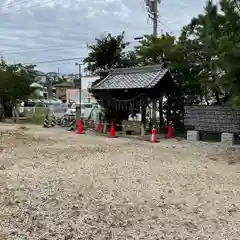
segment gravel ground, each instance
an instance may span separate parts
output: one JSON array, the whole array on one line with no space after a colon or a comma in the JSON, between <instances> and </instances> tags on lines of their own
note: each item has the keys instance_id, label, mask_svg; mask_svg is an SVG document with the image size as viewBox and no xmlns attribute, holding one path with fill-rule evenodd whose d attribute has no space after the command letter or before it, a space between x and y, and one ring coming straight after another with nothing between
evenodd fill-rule
<instances>
[{"instance_id":1,"label":"gravel ground","mask_svg":"<svg viewBox=\"0 0 240 240\"><path fill-rule=\"evenodd\" d=\"M19 126L0 125L0 240L11 239L72 240L99 240L116 239L120 240L131 239L157 240L214 239L234 240L240 239L240 196L239 177L240 169L239 150L210 143L187 143L186 141L164 140L156 144L119 138L113 139L90 135L86 136L67 132L61 129L44 129L32 126L28 129L20 129Z\"/></svg>"}]
</instances>

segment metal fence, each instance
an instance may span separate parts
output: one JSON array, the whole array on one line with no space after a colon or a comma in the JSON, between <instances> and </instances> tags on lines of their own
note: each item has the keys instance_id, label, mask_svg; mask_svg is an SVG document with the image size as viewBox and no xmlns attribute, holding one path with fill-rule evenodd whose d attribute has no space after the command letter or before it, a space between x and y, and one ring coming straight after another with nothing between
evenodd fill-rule
<instances>
[{"instance_id":1,"label":"metal fence","mask_svg":"<svg viewBox=\"0 0 240 240\"><path fill-rule=\"evenodd\" d=\"M23 116L27 117L27 119L31 122L39 122L43 121L47 114L56 116L57 124L63 126L67 126L74 118L75 120L75 113L70 111L67 112L68 108L68 104L53 104L55 105L50 105L47 107L22 107L20 110ZM98 123L101 118L102 114L102 109L97 107L93 104L94 105L88 106L86 105L82 106L82 118L86 125L87 126L91 128L92 127L97 123Z\"/></svg>"},{"instance_id":2,"label":"metal fence","mask_svg":"<svg viewBox=\"0 0 240 240\"><path fill-rule=\"evenodd\" d=\"M21 112L25 115L33 115L31 116L46 115L47 113L52 114L53 114L57 117L62 117L68 108L67 104L63 104L59 105L50 105L47 107L24 107L22 108L23 110L20 109L20 113Z\"/></svg>"},{"instance_id":3,"label":"metal fence","mask_svg":"<svg viewBox=\"0 0 240 240\"><path fill-rule=\"evenodd\" d=\"M51 105L47 108L49 108L49 112L52 113L54 113L55 117L59 118L63 117L64 113L67 111L68 107L68 105L63 103L64 104L55 105Z\"/></svg>"},{"instance_id":4,"label":"metal fence","mask_svg":"<svg viewBox=\"0 0 240 240\"><path fill-rule=\"evenodd\" d=\"M24 115L31 116L46 115L49 111L50 110L46 107L25 107L21 108L23 109L22 111L20 107L20 113L23 113Z\"/></svg>"}]
</instances>

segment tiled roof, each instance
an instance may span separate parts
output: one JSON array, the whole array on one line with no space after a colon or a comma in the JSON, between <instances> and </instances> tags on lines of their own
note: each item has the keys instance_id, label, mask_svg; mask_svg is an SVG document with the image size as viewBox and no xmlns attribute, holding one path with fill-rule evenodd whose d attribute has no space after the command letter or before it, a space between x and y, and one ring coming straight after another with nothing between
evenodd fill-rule
<instances>
[{"instance_id":1,"label":"tiled roof","mask_svg":"<svg viewBox=\"0 0 240 240\"><path fill-rule=\"evenodd\" d=\"M99 83L92 88L93 89L103 90L106 89L130 89L149 88L153 88L163 77L167 72L168 70L161 65L152 65L150 66L141 67L129 68L115 69L104 79Z\"/></svg>"}]
</instances>

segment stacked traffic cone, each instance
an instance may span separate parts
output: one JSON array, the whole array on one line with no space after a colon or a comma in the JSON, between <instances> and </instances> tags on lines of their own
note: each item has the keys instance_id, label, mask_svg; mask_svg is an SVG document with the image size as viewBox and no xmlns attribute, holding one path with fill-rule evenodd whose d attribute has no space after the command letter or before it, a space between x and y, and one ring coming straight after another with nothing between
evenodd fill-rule
<instances>
[{"instance_id":1,"label":"stacked traffic cone","mask_svg":"<svg viewBox=\"0 0 240 240\"><path fill-rule=\"evenodd\" d=\"M51 126L54 127L55 127L57 123L55 115L52 115Z\"/></svg>"},{"instance_id":2,"label":"stacked traffic cone","mask_svg":"<svg viewBox=\"0 0 240 240\"><path fill-rule=\"evenodd\" d=\"M152 143L156 143L156 134L157 132L155 127L153 127L152 130L151 141Z\"/></svg>"},{"instance_id":3,"label":"stacked traffic cone","mask_svg":"<svg viewBox=\"0 0 240 240\"><path fill-rule=\"evenodd\" d=\"M69 124L67 130L68 131L74 131L76 127L76 122L74 118Z\"/></svg>"},{"instance_id":4,"label":"stacked traffic cone","mask_svg":"<svg viewBox=\"0 0 240 240\"><path fill-rule=\"evenodd\" d=\"M110 130L110 137L115 137L115 132L114 123L112 122Z\"/></svg>"},{"instance_id":5,"label":"stacked traffic cone","mask_svg":"<svg viewBox=\"0 0 240 240\"><path fill-rule=\"evenodd\" d=\"M83 129L83 124L82 120L80 120L77 130L77 134L84 134Z\"/></svg>"},{"instance_id":6,"label":"stacked traffic cone","mask_svg":"<svg viewBox=\"0 0 240 240\"><path fill-rule=\"evenodd\" d=\"M168 138L173 138L173 132L172 121L169 121L168 130Z\"/></svg>"},{"instance_id":7,"label":"stacked traffic cone","mask_svg":"<svg viewBox=\"0 0 240 240\"><path fill-rule=\"evenodd\" d=\"M49 128L50 127L49 123L49 119L48 114L47 114L44 120L43 128Z\"/></svg>"}]
</instances>

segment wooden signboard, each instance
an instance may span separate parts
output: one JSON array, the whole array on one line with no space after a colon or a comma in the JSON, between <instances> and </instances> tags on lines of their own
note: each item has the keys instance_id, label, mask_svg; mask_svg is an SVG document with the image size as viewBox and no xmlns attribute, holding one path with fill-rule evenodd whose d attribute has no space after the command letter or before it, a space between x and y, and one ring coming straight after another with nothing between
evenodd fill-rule
<instances>
[{"instance_id":1,"label":"wooden signboard","mask_svg":"<svg viewBox=\"0 0 240 240\"><path fill-rule=\"evenodd\" d=\"M122 126L123 132L134 132L136 134L140 134L141 130L140 128L141 126L141 122L137 121L125 121L127 120L122 121L123 128Z\"/></svg>"}]
</instances>

